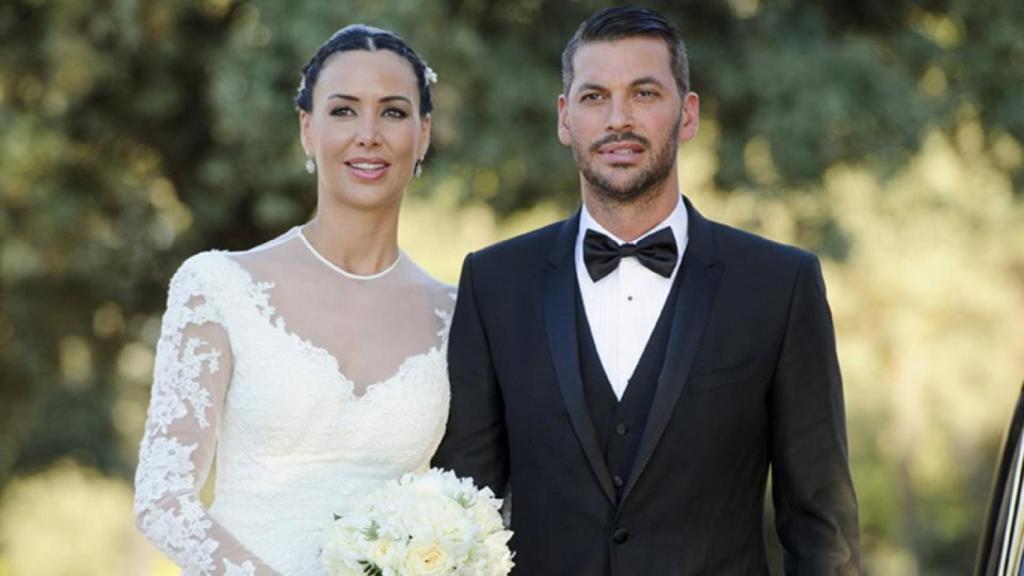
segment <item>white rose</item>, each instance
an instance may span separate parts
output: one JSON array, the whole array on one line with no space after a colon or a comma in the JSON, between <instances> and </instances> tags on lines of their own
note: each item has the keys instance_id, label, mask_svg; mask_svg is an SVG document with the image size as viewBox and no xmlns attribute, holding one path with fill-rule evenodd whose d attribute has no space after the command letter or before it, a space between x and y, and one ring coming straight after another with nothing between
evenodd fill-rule
<instances>
[{"instance_id":1,"label":"white rose","mask_svg":"<svg viewBox=\"0 0 1024 576\"><path fill-rule=\"evenodd\" d=\"M446 481L445 476L439 471L435 469L431 469L419 476L411 474L405 475L400 482L404 485L413 484L417 492L426 493L441 493L444 488Z\"/></svg>"},{"instance_id":2,"label":"white rose","mask_svg":"<svg viewBox=\"0 0 1024 576\"><path fill-rule=\"evenodd\" d=\"M493 504L493 501L487 500L480 500L472 509L473 517L474 521L482 533L489 534L503 530L504 526L500 514Z\"/></svg>"},{"instance_id":3,"label":"white rose","mask_svg":"<svg viewBox=\"0 0 1024 576\"><path fill-rule=\"evenodd\" d=\"M322 564L332 576L347 576L351 574L363 574L363 567L357 562L365 557L366 540L364 534L365 528L369 525L369 521L363 518L354 516L346 516L329 524L324 532L323 547L320 558Z\"/></svg>"},{"instance_id":4,"label":"white rose","mask_svg":"<svg viewBox=\"0 0 1024 576\"><path fill-rule=\"evenodd\" d=\"M329 575L336 576L342 576L359 575L363 574L363 567L359 563L359 557L353 554L351 550L347 550L342 548L325 547L321 554L321 563Z\"/></svg>"},{"instance_id":5,"label":"white rose","mask_svg":"<svg viewBox=\"0 0 1024 576\"><path fill-rule=\"evenodd\" d=\"M404 565L405 573L411 576L427 576L447 573L454 567L452 556L439 544L435 542L414 543L407 548Z\"/></svg>"},{"instance_id":6,"label":"white rose","mask_svg":"<svg viewBox=\"0 0 1024 576\"><path fill-rule=\"evenodd\" d=\"M401 561L404 550L402 545L398 542L389 538L383 537L369 543L367 547L367 556L370 561L382 569L386 567L397 568Z\"/></svg>"},{"instance_id":7,"label":"white rose","mask_svg":"<svg viewBox=\"0 0 1024 576\"><path fill-rule=\"evenodd\" d=\"M488 560L487 564L489 569L488 574L495 576L504 576L510 573L514 565L511 552L508 547L507 543L512 538L512 531L499 531L489 536L484 540L483 544Z\"/></svg>"},{"instance_id":8,"label":"white rose","mask_svg":"<svg viewBox=\"0 0 1024 576\"><path fill-rule=\"evenodd\" d=\"M465 509L453 500L445 498L441 500L434 521L435 532L442 535L445 540L461 543L467 543L475 539L479 529L476 521L471 510Z\"/></svg>"}]
</instances>

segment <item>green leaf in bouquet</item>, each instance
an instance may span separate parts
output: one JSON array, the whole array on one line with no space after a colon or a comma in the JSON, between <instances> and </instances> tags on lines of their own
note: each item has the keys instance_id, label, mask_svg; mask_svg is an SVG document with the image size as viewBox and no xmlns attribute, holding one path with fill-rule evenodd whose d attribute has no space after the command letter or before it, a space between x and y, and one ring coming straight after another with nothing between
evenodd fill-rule
<instances>
[{"instance_id":1,"label":"green leaf in bouquet","mask_svg":"<svg viewBox=\"0 0 1024 576\"><path fill-rule=\"evenodd\" d=\"M370 526L362 530L362 533L367 540L372 541L377 540L380 536L379 531L381 526L375 521L371 521Z\"/></svg>"},{"instance_id":2,"label":"green leaf in bouquet","mask_svg":"<svg viewBox=\"0 0 1024 576\"><path fill-rule=\"evenodd\" d=\"M378 566L372 562L365 560L360 560L359 564L363 566L363 573L367 576L383 576L383 570Z\"/></svg>"},{"instance_id":3,"label":"green leaf in bouquet","mask_svg":"<svg viewBox=\"0 0 1024 576\"><path fill-rule=\"evenodd\" d=\"M472 508L476 503L476 499L475 495L467 492L462 492L457 495L454 499L459 505L465 509Z\"/></svg>"}]
</instances>

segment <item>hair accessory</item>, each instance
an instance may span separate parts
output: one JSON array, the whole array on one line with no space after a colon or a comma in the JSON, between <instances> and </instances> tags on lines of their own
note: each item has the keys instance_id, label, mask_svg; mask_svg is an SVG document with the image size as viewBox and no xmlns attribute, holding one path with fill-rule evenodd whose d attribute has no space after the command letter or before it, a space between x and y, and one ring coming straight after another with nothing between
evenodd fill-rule
<instances>
[{"instance_id":1,"label":"hair accessory","mask_svg":"<svg viewBox=\"0 0 1024 576\"><path fill-rule=\"evenodd\" d=\"M424 77L427 87L438 83L438 76L436 72L424 62Z\"/></svg>"}]
</instances>

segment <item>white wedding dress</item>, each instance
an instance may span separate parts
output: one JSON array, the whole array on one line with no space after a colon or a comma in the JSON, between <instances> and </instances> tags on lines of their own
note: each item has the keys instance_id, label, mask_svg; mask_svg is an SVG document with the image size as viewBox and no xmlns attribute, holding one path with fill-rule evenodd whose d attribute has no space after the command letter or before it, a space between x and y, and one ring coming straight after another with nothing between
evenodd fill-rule
<instances>
[{"instance_id":1,"label":"white wedding dress","mask_svg":"<svg viewBox=\"0 0 1024 576\"><path fill-rule=\"evenodd\" d=\"M454 298L452 289L435 281L402 254L391 268L372 276L354 276L335 266L316 251L297 227L274 241L243 253L207 252L188 259L172 279L157 352L153 388L135 483L135 510L139 525L148 538L189 574L317 576L325 574L318 561L322 529L354 498L386 480L426 468L443 434L448 413L449 395L445 350ZM216 456L215 501L207 511L197 495Z\"/></svg>"}]
</instances>

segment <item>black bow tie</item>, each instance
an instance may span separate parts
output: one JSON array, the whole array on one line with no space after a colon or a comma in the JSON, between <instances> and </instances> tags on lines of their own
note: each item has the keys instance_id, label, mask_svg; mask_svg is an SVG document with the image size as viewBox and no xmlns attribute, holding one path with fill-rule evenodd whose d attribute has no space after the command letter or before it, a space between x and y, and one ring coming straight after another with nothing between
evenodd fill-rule
<instances>
[{"instance_id":1,"label":"black bow tie","mask_svg":"<svg viewBox=\"0 0 1024 576\"><path fill-rule=\"evenodd\" d=\"M677 262L678 250L671 228L667 227L644 238L635 244L629 243L620 245L604 234L588 229L585 233L583 259L589 274L594 282L599 281L617 268L622 258L631 256L637 258L640 264L652 271L667 278L671 276Z\"/></svg>"}]
</instances>

